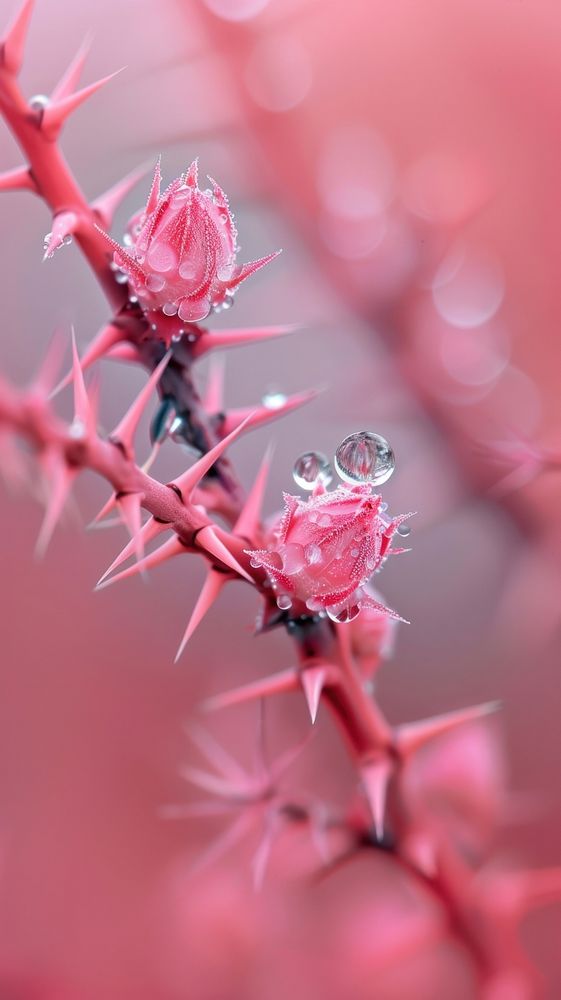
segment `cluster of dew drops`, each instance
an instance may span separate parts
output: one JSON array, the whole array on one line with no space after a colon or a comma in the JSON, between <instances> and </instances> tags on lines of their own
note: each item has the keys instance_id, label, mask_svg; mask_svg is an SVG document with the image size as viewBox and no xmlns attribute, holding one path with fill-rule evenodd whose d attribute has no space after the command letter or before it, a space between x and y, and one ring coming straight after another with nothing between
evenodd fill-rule
<instances>
[{"instance_id":1,"label":"cluster of dew drops","mask_svg":"<svg viewBox=\"0 0 561 1000\"><path fill-rule=\"evenodd\" d=\"M388 481L395 469L395 456L392 448L386 439L377 433L362 430L349 435L341 442L335 453L333 463L334 469L340 480L352 486L359 484L381 485ZM313 491L317 486L328 487L333 480L333 468L326 456L319 451L309 451L300 455L296 460L293 467L293 479L299 488L306 491ZM349 622L359 613L360 607L347 605L343 607L326 608L327 615L336 622ZM292 603L289 595L278 595L277 604L281 610L288 610ZM409 536L411 530L409 526L402 524L396 529L403 538ZM391 519L387 512L387 504L383 503L380 507L380 514L386 517L388 525Z\"/></svg>"}]
</instances>

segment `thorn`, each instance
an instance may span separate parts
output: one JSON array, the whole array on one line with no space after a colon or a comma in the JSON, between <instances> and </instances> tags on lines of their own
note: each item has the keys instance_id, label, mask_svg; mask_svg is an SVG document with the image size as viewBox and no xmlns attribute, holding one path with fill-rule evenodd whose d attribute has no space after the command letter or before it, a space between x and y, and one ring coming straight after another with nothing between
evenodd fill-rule
<instances>
[{"instance_id":1,"label":"thorn","mask_svg":"<svg viewBox=\"0 0 561 1000\"><path fill-rule=\"evenodd\" d=\"M44 457L43 461L49 481L49 487L50 493L45 514L36 545L35 553L37 558L43 558L45 554L55 528L61 516L77 473L77 469L69 467L63 457L58 451L50 450Z\"/></svg>"},{"instance_id":2,"label":"thorn","mask_svg":"<svg viewBox=\"0 0 561 1000\"><path fill-rule=\"evenodd\" d=\"M87 348L80 362L82 372L86 371L91 365L104 356L109 354L110 350L123 338L123 331L116 325L111 324L102 328L94 338ZM50 398L52 398L69 385L73 378L73 373L71 370L58 384L51 393Z\"/></svg>"},{"instance_id":3,"label":"thorn","mask_svg":"<svg viewBox=\"0 0 561 1000\"><path fill-rule=\"evenodd\" d=\"M91 436L96 431L95 423L86 389L77 349L74 329L72 329L72 344L73 366L72 373L73 377L74 399L74 421L80 423L83 427L87 437Z\"/></svg>"},{"instance_id":4,"label":"thorn","mask_svg":"<svg viewBox=\"0 0 561 1000\"><path fill-rule=\"evenodd\" d=\"M193 357L198 358L210 351L217 349L221 349L258 343L278 338L295 332L301 328L298 324L251 328L240 328L203 333L192 347Z\"/></svg>"},{"instance_id":5,"label":"thorn","mask_svg":"<svg viewBox=\"0 0 561 1000\"><path fill-rule=\"evenodd\" d=\"M157 384L171 357L171 349L164 356L158 365L151 374L148 380L134 401L125 415L110 436L114 440L118 441L129 455L134 455L134 438L139 422Z\"/></svg>"},{"instance_id":6,"label":"thorn","mask_svg":"<svg viewBox=\"0 0 561 1000\"><path fill-rule=\"evenodd\" d=\"M228 288L237 288L240 284L274 259L283 251L278 250L262 258L243 264L228 283Z\"/></svg>"},{"instance_id":7,"label":"thorn","mask_svg":"<svg viewBox=\"0 0 561 1000\"><path fill-rule=\"evenodd\" d=\"M87 56L91 47L91 36L87 36L84 40L65 72L51 93L51 102L58 102L70 96L77 88Z\"/></svg>"},{"instance_id":8,"label":"thorn","mask_svg":"<svg viewBox=\"0 0 561 1000\"><path fill-rule=\"evenodd\" d=\"M522 916L534 908L538 908L551 903L558 903L561 899L561 866L556 868L540 869L514 873L511 877L514 886L517 890L520 901L519 908Z\"/></svg>"},{"instance_id":9,"label":"thorn","mask_svg":"<svg viewBox=\"0 0 561 1000\"><path fill-rule=\"evenodd\" d=\"M124 562L136 552L137 546L137 542L133 537L126 545L113 561L112 563L100 578L96 586L98 586ZM169 529L169 525L160 523L151 516L140 529L142 547L147 544L160 533Z\"/></svg>"},{"instance_id":10,"label":"thorn","mask_svg":"<svg viewBox=\"0 0 561 1000\"><path fill-rule=\"evenodd\" d=\"M37 193L37 187L28 168L22 167L0 173L0 191L27 190Z\"/></svg>"},{"instance_id":11,"label":"thorn","mask_svg":"<svg viewBox=\"0 0 561 1000\"><path fill-rule=\"evenodd\" d=\"M43 257L43 261L53 257L56 250L60 249L64 244L67 237L71 236L78 230L79 224L78 217L73 211L58 212L53 218L52 229L48 239Z\"/></svg>"},{"instance_id":12,"label":"thorn","mask_svg":"<svg viewBox=\"0 0 561 1000\"><path fill-rule=\"evenodd\" d=\"M151 187L145 210L146 216L150 215L155 209L159 200L160 195L161 177L161 153L157 160L155 168Z\"/></svg>"},{"instance_id":13,"label":"thorn","mask_svg":"<svg viewBox=\"0 0 561 1000\"><path fill-rule=\"evenodd\" d=\"M145 280L146 276L142 268L132 256L100 226L94 223L94 227L113 252L114 258L118 257L118 265L125 269L129 276L134 275L142 284Z\"/></svg>"},{"instance_id":14,"label":"thorn","mask_svg":"<svg viewBox=\"0 0 561 1000\"><path fill-rule=\"evenodd\" d=\"M144 556L144 540L141 533L142 524L141 519L141 494L137 493L129 493L118 496L117 503L123 520L130 534L136 556L137 562L140 562Z\"/></svg>"},{"instance_id":15,"label":"thorn","mask_svg":"<svg viewBox=\"0 0 561 1000\"><path fill-rule=\"evenodd\" d=\"M111 228L115 212L121 203L138 182L146 175L148 167L144 166L133 170L92 202L91 207L93 211L97 213L102 223L107 229Z\"/></svg>"},{"instance_id":16,"label":"thorn","mask_svg":"<svg viewBox=\"0 0 561 1000\"><path fill-rule=\"evenodd\" d=\"M60 330L55 330L49 344L43 360L37 374L33 380L31 387L32 391L42 398L48 398L61 367L66 347L66 339L62 334Z\"/></svg>"},{"instance_id":17,"label":"thorn","mask_svg":"<svg viewBox=\"0 0 561 1000\"><path fill-rule=\"evenodd\" d=\"M41 127L45 134L53 138L57 135L69 116L83 103L122 71L124 67L106 76L95 82L49 105L44 109L41 123Z\"/></svg>"},{"instance_id":18,"label":"thorn","mask_svg":"<svg viewBox=\"0 0 561 1000\"><path fill-rule=\"evenodd\" d=\"M93 529L101 525L100 523L116 506L117 501L116 497L116 493L113 492L97 514L93 519L88 526L88 529ZM113 523L122 523L121 517L119 518Z\"/></svg>"},{"instance_id":19,"label":"thorn","mask_svg":"<svg viewBox=\"0 0 561 1000\"><path fill-rule=\"evenodd\" d=\"M134 345L128 343L126 344L120 344L112 348L107 352L106 356L108 360L117 361L121 361L138 364L140 361L140 357L138 351Z\"/></svg>"},{"instance_id":20,"label":"thorn","mask_svg":"<svg viewBox=\"0 0 561 1000\"><path fill-rule=\"evenodd\" d=\"M233 555L220 539L212 525L206 525L196 534L196 544L220 562L236 573L240 575L253 585L253 578L235 558Z\"/></svg>"},{"instance_id":21,"label":"thorn","mask_svg":"<svg viewBox=\"0 0 561 1000\"><path fill-rule=\"evenodd\" d=\"M19 73L23 60L24 49L34 4L34 0L25 0L11 22L0 43L1 61L6 70L15 75Z\"/></svg>"},{"instance_id":22,"label":"thorn","mask_svg":"<svg viewBox=\"0 0 561 1000\"><path fill-rule=\"evenodd\" d=\"M300 674L300 680L306 699L311 719L312 725L314 725L316 720L321 694L326 680L327 672L325 666L305 668Z\"/></svg>"},{"instance_id":23,"label":"thorn","mask_svg":"<svg viewBox=\"0 0 561 1000\"><path fill-rule=\"evenodd\" d=\"M281 817L277 814L272 813L267 819L265 827L251 863L254 891L259 892L262 890L267 869L271 856L272 850L279 826Z\"/></svg>"},{"instance_id":24,"label":"thorn","mask_svg":"<svg viewBox=\"0 0 561 1000\"><path fill-rule=\"evenodd\" d=\"M214 603L221 592L223 587L228 581L228 577L211 568L207 576L176 654L174 662L177 663L182 654L187 643L207 612Z\"/></svg>"},{"instance_id":25,"label":"thorn","mask_svg":"<svg viewBox=\"0 0 561 1000\"><path fill-rule=\"evenodd\" d=\"M177 487L183 495L185 501L190 499L194 491L204 477L229 446L243 431L251 416L251 414L231 432L227 435L207 453L204 455L179 477L173 480L173 485Z\"/></svg>"},{"instance_id":26,"label":"thorn","mask_svg":"<svg viewBox=\"0 0 561 1000\"><path fill-rule=\"evenodd\" d=\"M297 669L291 668L270 676L245 685L225 693L206 699L202 704L202 708L206 711L214 711L271 696L298 690L300 686Z\"/></svg>"},{"instance_id":27,"label":"thorn","mask_svg":"<svg viewBox=\"0 0 561 1000\"><path fill-rule=\"evenodd\" d=\"M203 399L204 409L209 413L217 413L222 411L223 407L223 395L225 368L225 362L222 356L212 357L209 368L207 383Z\"/></svg>"},{"instance_id":28,"label":"thorn","mask_svg":"<svg viewBox=\"0 0 561 1000\"><path fill-rule=\"evenodd\" d=\"M384 832L384 823L387 789L391 772L391 762L385 758L363 765L360 770L363 785L373 818L376 835L378 840L382 840Z\"/></svg>"},{"instance_id":29,"label":"thorn","mask_svg":"<svg viewBox=\"0 0 561 1000\"><path fill-rule=\"evenodd\" d=\"M274 446L270 444L266 451L257 475L233 529L234 534L241 536L252 542L257 532L260 523L263 500L274 450Z\"/></svg>"},{"instance_id":30,"label":"thorn","mask_svg":"<svg viewBox=\"0 0 561 1000\"><path fill-rule=\"evenodd\" d=\"M120 572L106 579L95 587L95 591L99 591L113 584L138 574L142 574L147 570L152 569L179 554L185 553L186 549L177 536L173 536L156 549L147 555Z\"/></svg>"},{"instance_id":31,"label":"thorn","mask_svg":"<svg viewBox=\"0 0 561 1000\"><path fill-rule=\"evenodd\" d=\"M315 399L325 388L321 387L290 395L280 406L276 407L259 406L250 410L246 408L229 410L226 414L222 426L223 433L228 434L232 433L242 422L247 423L247 429L253 429L275 420L308 403Z\"/></svg>"},{"instance_id":32,"label":"thorn","mask_svg":"<svg viewBox=\"0 0 561 1000\"><path fill-rule=\"evenodd\" d=\"M397 727L394 733L394 737L396 748L403 757L411 755L434 739L454 729L460 725L482 718L495 712L501 707L501 703L496 701L451 712L425 720L406 724Z\"/></svg>"}]
</instances>

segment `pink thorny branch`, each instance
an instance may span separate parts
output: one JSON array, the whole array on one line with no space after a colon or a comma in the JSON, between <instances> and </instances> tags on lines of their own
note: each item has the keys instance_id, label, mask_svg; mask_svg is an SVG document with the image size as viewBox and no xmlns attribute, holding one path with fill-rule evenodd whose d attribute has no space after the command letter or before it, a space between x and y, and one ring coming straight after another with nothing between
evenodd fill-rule
<instances>
[{"instance_id":1,"label":"pink thorny branch","mask_svg":"<svg viewBox=\"0 0 561 1000\"><path fill-rule=\"evenodd\" d=\"M79 359L74 341L72 372L55 387L59 346L55 341L37 377L25 392L0 381L0 444L9 455L14 434L34 444L50 493L38 546L44 551L78 472L88 467L110 482L113 492L101 515L115 507L132 538L101 579L101 587L191 551L208 561L207 578L180 645L179 653L226 583L243 578L257 590L263 603L257 631L283 626L297 645L296 667L213 699L205 707L215 709L298 690L304 692L313 724L321 701L332 711L354 761L368 808L331 824L344 826L350 842L349 857L362 848L386 851L440 901L450 928L474 961L486 1000L507 996L511 987L519 998L534 996L535 975L518 944L518 924L528 908L561 895L561 870L496 875L468 861L457 845L413 806L404 788L411 757L435 740L489 714L496 706L484 705L410 724L391 726L372 696L371 682L392 613L381 605L366 580L394 551L391 541L403 518L389 519L371 485L341 486L330 493L319 479L308 502L287 496L284 514L266 532L261 521L261 505L270 459L267 454L246 498L225 453L236 437L313 399L313 390L287 398L279 407L223 411L219 368L214 369L205 398L199 396L192 373L195 362L212 350L254 343L293 332L289 327L224 330L214 334L199 325L211 312L229 306L239 285L276 254L239 266L234 224L225 194L214 180L206 192L199 191L196 162L162 193L158 162L145 209L131 218L123 247L107 235L115 210L143 173L134 172L89 204L60 151L59 136L69 115L113 77L78 89L86 52L81 49L49 99L25 99L17 82L33 3L26 0L2 39L0 54L0 110L28 163L0 176L1 190L27 189L44 199L52 214L52 228L44 244L47 258L73 236L107 297L113 315ZM103 357L120 357L143 365L151 373L146 385L111 435L103 439L98 432L96 393L85 385L83 372ZM173 482L162 484L135 463L134 432L155 390L161 399L152 427L153 454L170 431L197 449L201 457ZM231 790L234 801L269 800L279 764L266 777ZM51 400L54 389L73 382L75 419L68 425L56 416ZM308 809L283 800L277 814L287 820L313 819ZM228 799L228 782L197 771L198 784ZM147 554L145 547L165 532L171 536ZM209 514L220 514L231 530L222 529ZM263 867L272 830L259 856ZM304 549L311 554L304 568L300 558ZM143 524L141 507L150 515Z\"/></svg>"}]
</instances>

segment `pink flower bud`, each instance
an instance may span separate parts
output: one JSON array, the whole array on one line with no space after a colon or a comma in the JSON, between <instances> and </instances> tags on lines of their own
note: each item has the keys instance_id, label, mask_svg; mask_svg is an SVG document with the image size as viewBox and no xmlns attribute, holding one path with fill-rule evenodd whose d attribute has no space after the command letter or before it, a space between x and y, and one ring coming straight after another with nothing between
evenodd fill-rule
<instances>
[{"instance_id":1,"label":"pink flower bud","mask_svg":"<svg viewBox=\"0 0 561 1000\"><path fill-rule=\"evenodd\" d=\"M381 595L368 584L367 595L379 603L378 607L367 605L363 607L361 615L349 624L351 648L352 655L356 661L363 680L371 680L382 662L390 657L393 652L397 622L384 613Z\"/></svg>"},{"instance_id":2,"label":"pink flower bud","mask_svg":"<svg viewBox=\"0 0 561 1000\"><path fill-rule=\"evenodd\" d=\"M380 513L381 496L373 494L370 483L349 488L342 486L331 492L318 492L305 501L285 493L285 511L267 535L267 548L249 552L253 565L263 567L279 594L279 606L288 607L286 599L294 598L305 603L311 612L326 611L333 620L350 622L359 612L362 606L377 608L395 618L400 617L377 601L363 588L375 570L380 567L390 553L393 534L406 515L389 520Z\"/></svg>"},{"instance_id":3,"label":"pink flower bud","mask_svg":"<svg viewBox=\"0 0 561 1000\"><path fill-rule=\"evenodd\" d=\"M237 231L223 190L209 178L212 187L201 193L197 184L197 161L193 161L186 175L176 178L160 196L160 168L157 164L151 191L145 209L131 218L125 240L129 246L125 250L110 240L115 250L114 260L127 277L130 286L144 310L161 310L168 316L177 316L181 322L197 322L208 316L211 311L231 304L233 295L240 283L275 257L277 253L240 266L236 264L237 246Z\"/></svg>"}]
</instances>

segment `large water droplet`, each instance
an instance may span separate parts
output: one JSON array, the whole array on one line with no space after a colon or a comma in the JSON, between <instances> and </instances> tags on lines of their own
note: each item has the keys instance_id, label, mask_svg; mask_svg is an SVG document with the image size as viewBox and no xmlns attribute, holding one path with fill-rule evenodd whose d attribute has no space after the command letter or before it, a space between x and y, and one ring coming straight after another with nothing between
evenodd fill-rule
<instances>
[{"instance_id":1,"label":"large water droplet","mask_svg":"<svg viewBox=\"0 0 561 1000\"><path fill-rule=\"evenodd\" d=\"M380 435L367 431L360 431L346 437L337 449L334 462L337 473L342 480L349 483L371 483L375 485L381 485L389 479L395 469L395 457L392 449L387 441Z\"/></svg>"},{"instance_id":2,"label":"large water droplet","mask_svg":"<svg viewBox=\"0 0 561 1000\"><path fill-rule=\"evenodd\" d=\"M360 605L356 604L346 605L337 604L326 608L327 615L333 622L345 624L352 621L360 614Z\"/></svg>"},{"instance_id":3,"label":"large water droplet","mask_svg":"<svg viewBox=\"0 0 561 1000\"><path fill-rule=\"evenodd\" d=\"M397 533L402 537L407 538L411 533L411 527L406 524L400 524L397 529Z\"/></svg>"},{"instance_id":4,"label":"large water droplet","mask_svg":"<svg viewBox=\"0 0 561 1000\"><path fill-rule=\"evenodd\" d=\"M295 482L301 489L308 490L313 490L319 483L326 486L332 481L332 470L330 464L325 455L319 452L311 451L302 454L296 460L293 469L293 477Z\"/></svg>"}]
</instances>

